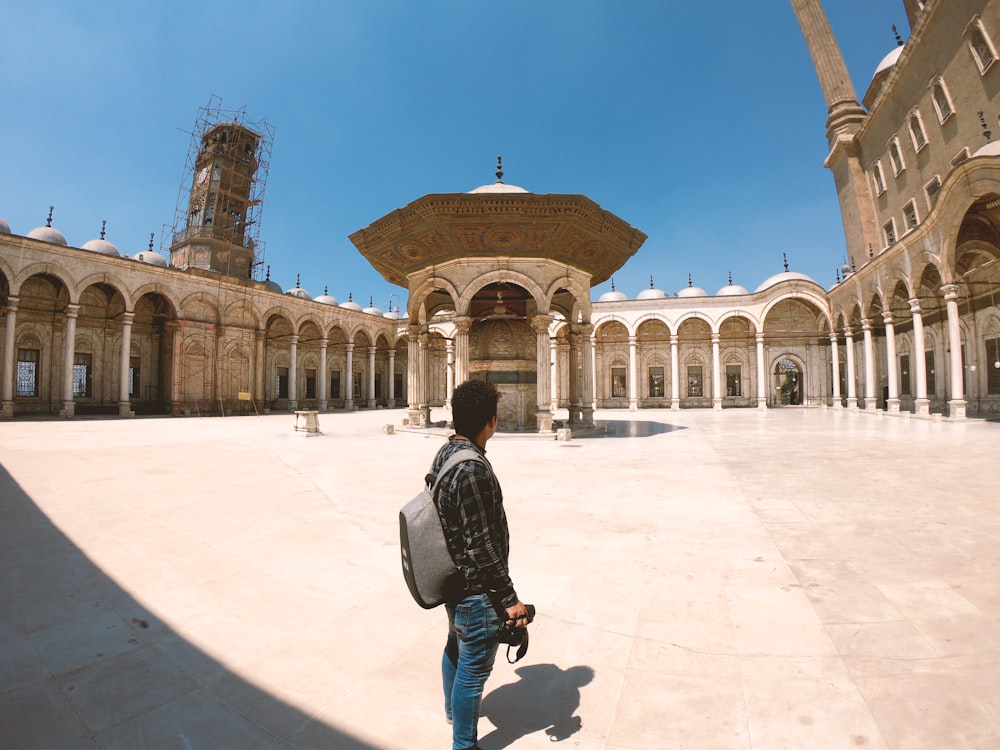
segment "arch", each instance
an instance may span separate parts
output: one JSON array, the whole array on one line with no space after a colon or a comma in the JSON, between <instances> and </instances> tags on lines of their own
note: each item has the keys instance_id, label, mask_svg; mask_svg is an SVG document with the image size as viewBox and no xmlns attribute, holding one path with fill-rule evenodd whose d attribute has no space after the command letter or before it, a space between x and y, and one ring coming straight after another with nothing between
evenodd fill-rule
<instances>
[{"instance_id":1,"label":"arch","mask_svg":"<svg viewBox=\"0 0 1000 750\"><path fill-rule=\"evenodd\" d=\"M458 290L448 279L437 276L431 276L408 290L407 309L407 317L410 321L414 321L423 324L440 309L444 309L441 304L431 305L429 310L426 303L431 296L436 293L441 293L449 298L457 314L459 313L458 300L460 296Z\"/></svg>"},{"instance_id":2,"label":"arch","mask_svg":"<svg viewBox=\"0 0 1000 750\"><path fill-rule=\"evenodd\" d=\"M259 320L252 306L245 300L238 300L231 303L223 310L222 319L223 324L227 326L233 326L252 329L256 330L259 326Z\"/></svg>"},{"instance_id":3,"label":"arch","mask_svg":"<svg viewBox=\"0 0 1000 750\"><path fill-rule=\"evenodd\" d=\"M653 322L662 324L671 335L674 331L671 327L670 323L660 312L649 312L642 315L634 321L633 328L637 336L639 331L645 324Z\"/></svg>"},{"instance_id":4,"label":"arch","mask_svg":"<svg viewBox=\"0 0 1000 750\"><path fill-rule=\"evenodd\" d=\"M175 294L174 290L157 283L151 283L142 285L131 293L129 300L127 309L134 311L142 298L148 295L155 295L163 299L170 307L169 314L171 319L176 319L179 306L179 301Z\"/></svg>"},{"instance_id":5,"label":"arch","mask_svg":"<svg viewBox=\"0 0 1000 750\"><path fill-rule=\"evenodd\" d=\"M186 321L218 324L220 318L218 304L218 298L202 290L189 295L182 300L180 308L180 318Z\"/></svg>"},{"instance_id":6,"label":"arch","mask_svg":"<svg viewBox=\"0 0 1000 750\"><path fill-rule=\"evenodd\" d=\"M755 332L759 332L762 328L761 321L753 314L749 311L737 308L724 312L719 318L717 322L717 329L720 333L727 320L734 318L742 318L748 321Z\"/></svg>"},{"instance_id":7,"label":"arch","mask_svg":"<svg viewBox=\"0 0 1000 750\"><path fill-rule=\"evenodd\" d=\"M35 263L26 267L17 273L11 284L11 295L16 296L21 296L21 290L24 284L34 277L40 276L57 280L65 290L70 304L76 303L78 300L72 296L73 285L65 271L58 266L47 263Z\"/></svg>"},{"instance_id":8,"label":"arch","mask_svg":"<svg viewBox=\"0 0 1000 750\"><path fill-rule=\"evenodd\" d=\"M616 315L612 315L605 318L602 317L599 321L594 323L593 335L599 339L603 336L606 329L616 324L621 326L625 329L626 336L633 335L628 322L624 319Z\"/></svg>"},{"instance_id":9,"label":"arch","mask_svg":"<svg viewBox=\"0 0 1000 750\"><path fill-rule=\"evenodd\" d=\"M518 286L525 290L534 301L539 314L548 314L549 300L544 291L534 280L522 273L506 269L501 269L486 273L476 277L474 282L469 284L459 297L456 303L456 312L463 315L467 315L473 298L483 288L492 284L502 284Z\"/></svg>"},{"instance_id":10,"label":"arch","mask_svg":"<svg viewBox=\"0 0 1000 750\"><path fill-rule=\"evenodd\" d=\"M780 304L788 301L793 300L806 304L811 304L815 309L818 316L820 315L824 317L827 327L830 327L832 317L828 302L824 299L819 299L816 295L809 292L801 292L792 294L784 294L768 301L761 312L760 319L761 323L759 329L762 331L766 329L766 321L772 310Z\"/></svg>"},{"instance_id":11,"label":"arch","mask_svg":"<svg viewBox=\"0 0 1000 750\"><path fill-rule=\"evenodd\" d=\"M772 395L774 399L779 399L782 405L801 405L805 400L807 391L805 379L807 370L804 361L794 353L785 352L771 357L769 371L772 377Z\"/></svg>"},{"instance_id":12,"label":"arch","mask_svg":"<svg viewBox=\"0 0 1000 750\"><path fill-rule=\"evenodd\" d=\"M128 307L129 297L125 283L119 277L106 273L96 273L88 276L78 281L74 288L70 289L71 300L74 297L79 300L87 289L92 286L105 286L113 288L122 298L126 305L126 310L132 310Z\"/></svg>"}]
</instances>

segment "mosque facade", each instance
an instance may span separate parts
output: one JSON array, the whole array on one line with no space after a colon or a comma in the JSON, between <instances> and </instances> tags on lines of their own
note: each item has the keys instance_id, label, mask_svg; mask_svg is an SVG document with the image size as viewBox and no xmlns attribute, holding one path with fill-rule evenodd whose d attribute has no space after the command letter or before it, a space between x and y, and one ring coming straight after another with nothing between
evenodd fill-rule
<instances>
[{"instance_id":1,"label":"mosque facade","mask_svg":"<svg viewBox=\"0 0 1000 750\"><path fill-rule=\"evenodd\" d=\"M465 193L424 196L351 235L351 240L386 279L408 289L407 309L384 311L361 304L249 278L256 251L246 229L255 205L253 183L259 134L230 122L208 130L196 160L185 222L173 236L168 259L151 248L128 256L103 237L74 246L51 224L20 234L0 218L0 413L3 417L88 414L235 414L277 410L407 407L410 423L426 423L432 406L446 405L453 385L469 376L493 381L503 392L501 422L505 429L550 432L563 408L570 426L589 426L595 409L769 408L797 405L960 418L1000 414L1000 141L991 136L1000 129L1000 0L903 0L912 32L880 64L859 100L819 0L791 0L815 65L828 108L826 165L833 174L845 230L847 261L832 289L787 268L751 290L731 283L712 293L690 284L670 295L652 284L633 298L613 289L592 301L589 292L638 252L646 235L583 196L541 195L505 183L499 164L496 183Z\"/></svg>"}]
</instances>

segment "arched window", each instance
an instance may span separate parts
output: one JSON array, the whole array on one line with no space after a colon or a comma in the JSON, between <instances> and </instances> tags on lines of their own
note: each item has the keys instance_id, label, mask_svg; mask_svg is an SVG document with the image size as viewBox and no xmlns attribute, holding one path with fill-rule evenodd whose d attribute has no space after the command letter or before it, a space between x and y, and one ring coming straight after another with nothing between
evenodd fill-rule
<instances>
[{"instance_id":1,"label":"arched window","mask_svg":"<svg viewBox=\"0 0 1000 750\"><path fill-rule=\"evenodd\" d=\"M897 138L893 138L889 143L888 147L890 159L895 175L899 175L905 168L905 163L903 160L901 151L899 146L899 142Z\"/></svg>"},{"instance_id":2,"label":"arched window","mask_svg":"<svg viewBox=\"0 0 1000 750\"><path fill-rule=\"evenodd\" d=\"M927 140L919 113L916 109L910 114L908 122L908 127L915 151L919 152L927 144Z\"/></svg>"},{"instance_id":3,"label":"arched window","mask_svg":"<svg viewBox=\"0 0 1000 750\"><path fill-rule=\"evenodd\" d=\"M942 124L954 114L954 108L943 79L939 78L934 81L932 88L932 100L939 120Z\"/></svg>"},{"instance_id":4,"label":"arched window","mask_svg":"<svg viewBox=\"0 0 1000 750\"><path fill-rule=\"evenodd\" d=\"M877 195L881 195L886 190L884 178L880 161L876 160L872 166L872 173Z\"/></svg>"},{"instance_id":5,"label":"arched window","mask_svg":"<svg viewBox=\"0 0 1000 750\"><path fill-rule=\"evenodd\" d=\"M966 37L972 54L982 75L996 62L997 55L992 42L985 30L979 17L975 16L966 28Z\"/></svg>"}]
</instances>

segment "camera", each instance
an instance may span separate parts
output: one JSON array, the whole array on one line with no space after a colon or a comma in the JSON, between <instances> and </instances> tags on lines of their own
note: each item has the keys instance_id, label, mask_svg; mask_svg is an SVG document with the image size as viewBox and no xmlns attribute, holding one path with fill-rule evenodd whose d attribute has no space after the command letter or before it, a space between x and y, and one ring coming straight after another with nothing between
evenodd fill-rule
<instances>
[{"instance_id":1,"label":"camera","mask_svg":"<svg viewBox=\"0 0 1000 750\"><path fill-rule=\"evenodd\" d=\"M511 625L505 620L501 625L498 635L499 643L516 647L521 646L523 642L527 639L527 626L518 627L516 625ZM528 613L529 622L535 617L535 607L529 604L525 606Z\"/></svg>"}]
</instances>

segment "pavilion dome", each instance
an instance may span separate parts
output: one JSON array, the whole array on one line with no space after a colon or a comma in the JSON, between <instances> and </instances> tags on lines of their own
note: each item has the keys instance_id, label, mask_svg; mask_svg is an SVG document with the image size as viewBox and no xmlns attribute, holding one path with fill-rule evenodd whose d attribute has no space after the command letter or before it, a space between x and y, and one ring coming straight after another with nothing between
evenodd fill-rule
<instances>
[{"instance_id":1,"label":"pavilion dome","mask_svg":"<svg viewBox=\"0 0 1000 750\"><path fill-rule=\"evenodd\" d=\"M336 299L328 294L328 287L324 287L324 293L316 297L314 301L327 305L336 306L338 303Z\"/></svg>"},{"instance_id":2,"label":"pavilion dome","mask_svg":"<svg viewBox=\"0 0 1000 750\"><path fill-rule=\"evenodd\" d=\"M136 261L160 267L167 267L167 262L165 258L157 252L150 250L145 250L137 253L133 256Z\"/></svg>"},{"instance_id":3,"label":"pavilion dome","mask_svg":"<svg viewBox=\"0 0 1000 750\"><path fill-rule=\"evenodd\" d=\"M362 311L361 305L353 301L352 295L353 294L349 293L349 297L347 301L340 304L340 308L348 309L356 311Z\"/></svg>"},{"instance_id":4,"label":"pavilion dome","mask_svg":"<svg viewBox=\"0 0 1000 750\"><path fill-rule=\"evenodd\" d=\"M399 320L400 316L399 312L394 310L390 308L391 309L383 314L384 318L392 320Z\"/></svg>"},{"instance_id":5,"label":"pavilion dome","mask_svg":"<svg viewBox=\"0 0 1000 750\"><path fill-rule=\"evenodd\" d=\"M815 284L816 282L810 277L804 274L796 272L785 271L769 278L757 287L756 292L760 292L782 282L794 280L798 280L807 281Z\"/></svg>"},{"instance_id":6,"label":"pavilion dome","mask_svg":"<svg viewBox=\"0 0 1000 750\"><path fill-rule=\"evenodd\" d=\"M9 224L0 216L0 233L7 234L11 234L11 230Z\"/></svg>"},{"instance_id":7,"label":"pavilion dome","mask_svg":"<svg viewBox=\"0 0 1000 750\"><path fill-rule=\"evenodd\" d=\"M51 243L68 246L68 242L62 233L50 226L44 226L33 229L26 235L30 238Z\"/></svg>"},{"instance_id":8,"label":"pavilion dome","mask_svg":"<svg viewBox=\"0 0 1000 750\"><path fill-rule=\"evenodd\" d=\"M497 178L496 183L480 186L468 192L471 194L502 194L506 193L525 194L530 192L521 187L504 183L503 180L502 161L502 157L497 156L497 170L495 174Z\"/></svg>"},{"instance_id":9,"label":"pavilion dome","mask_svg":"<svg viewBox=\"0 0 1000 750\"><path fill-rule=\"evenodd\" d=\"M82 245L82 249L104 255L116 257L120 257L120 253L116 246L107 240L101 238L99 239L93 239L86 242Z\"/></svg>"},{"instance_id":10,"label":"pavilion dome","mask_svg":"<svg viewBox=\"0 0 1000 750\"><path fill-rule=\"evenodd\" d=\"M1000 155L1000 141L991 141L979 149L975 152L974 157L987 156L996 156Z\"/></svg>"}]
</instances>

